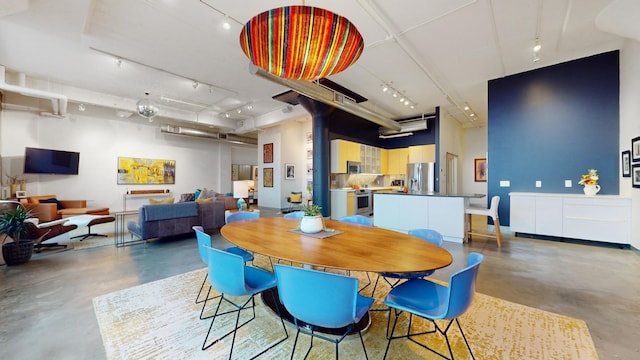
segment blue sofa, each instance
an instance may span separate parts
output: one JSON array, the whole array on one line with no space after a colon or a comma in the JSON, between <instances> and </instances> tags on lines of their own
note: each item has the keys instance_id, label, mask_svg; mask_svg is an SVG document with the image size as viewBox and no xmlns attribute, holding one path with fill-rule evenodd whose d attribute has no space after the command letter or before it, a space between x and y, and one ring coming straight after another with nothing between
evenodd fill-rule
<instances>
[{"instance_id":1,"label":"blue sofa","mask_svg":"<svg viewBox=\"0 0 640 360\"><path fill-rule=\"evenodd\" d=\"M216 229L224 226L224 211L225 213L224 201L200 202L182 202L171 204L165 204L143 205L139 210L138 221L128 221L127 228L130 234L142 240L174 236L192 233L192 227L196 225L202 226L205 230L210 229Z\"/></svg>"}]
</instances>

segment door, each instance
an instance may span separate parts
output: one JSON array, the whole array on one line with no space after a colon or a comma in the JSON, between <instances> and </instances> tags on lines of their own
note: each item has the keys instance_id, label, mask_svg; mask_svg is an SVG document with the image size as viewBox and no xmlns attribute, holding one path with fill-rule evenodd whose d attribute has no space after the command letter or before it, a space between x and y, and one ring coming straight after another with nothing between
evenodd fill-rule
<instances>
[{"instance_id":1,"label":"door","mask_svg":"<svg viewBox=\"0 0 640 360\"><path fill-rule=\"evenodd\" d=\"M445 188L446 193L458 193L457 169L458 167L458 156L454 154L446 153L446 158L445 179L446 189Z\"/></svg>"}]
</instances>

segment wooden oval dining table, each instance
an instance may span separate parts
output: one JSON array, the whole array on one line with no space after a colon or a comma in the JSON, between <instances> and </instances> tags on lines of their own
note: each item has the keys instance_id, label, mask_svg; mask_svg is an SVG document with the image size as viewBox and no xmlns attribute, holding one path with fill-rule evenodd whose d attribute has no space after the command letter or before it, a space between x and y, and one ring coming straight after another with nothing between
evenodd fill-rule
<instances>
[{"instance_id":1,"label":"wooden oval dining table","mask_svg":"<svg viewBox=\"0 0 640 360\"><path fill-rule=\"evenodd\" d=\"M325 228L334 230L323 234L332 236L321 238L296 231L300 220L277 217L266 217L256 219L233 222L222 226L221 235L230 242L244 249L271 257L306 265L357 271L382 272L408 272L434 270L449 266L452 262L452 256L448 251L429 242L410 235L381 228L341 222L332 220L325 220ZM266 306L278 314L285 320L294 323L293 318L279 301L273 304L272 298L278 299L276 288L263 292L262 299ZM362 330L366 331L370 324L370 318L367 313L351 330L350 335ZM346 329L314 328L318 331L335 335L341 335ZM266 295L271 292L276 292L274 297Z\"/></svg>"},{"instance_id":2,"label":"wooden oval dining table","mask_svg":"<svg viewBox=\"0 0 640 360\"><path fill-rule=\"evenodd\" d=\"M294 231L298 226L300 220L277 217L264 217L257 219L233 222L222 226L221 235L231 243L244 249L275 258L309 265L357 271L382 272L410 272L434 270L449 266L452 262L452 256L447 250L422 239L407 234L381 228L348 223L325 219L325 228L334 229L334 233L325 233L328 237L320 238Z\"/></svg>"}]
</instances>

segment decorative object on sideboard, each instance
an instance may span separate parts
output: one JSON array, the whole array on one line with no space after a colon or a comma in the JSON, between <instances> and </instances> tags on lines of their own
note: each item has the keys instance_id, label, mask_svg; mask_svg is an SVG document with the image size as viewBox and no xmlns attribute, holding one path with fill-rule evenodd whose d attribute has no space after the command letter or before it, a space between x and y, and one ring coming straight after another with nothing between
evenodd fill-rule
<instances>
[{"instance_id":1,"label":"decorative object on sideboard","mask_svg":"<svg viewBox=\"0 0 640 360\"><path fill-rule=\"evenodd\" d=\"M578 184L584 186L583 190L586 196L594 196L600 191L600 187L598 184L599 177L596 169L589 169L587 173L582 175L580 180Z\"/></svg>"},{"instance_id":2,"label":"decorative object on sideboard","mask_svg":"<svg viewBox=\"0 0 640 360\"><path fill-rule=\"evenodd\" d=\"M238 199L237 204L238 210L242 211L247 209L247 203L244 199L249 197L249 185L248 181L233 181L233 197Z\"/></svg>"}]
</instances>

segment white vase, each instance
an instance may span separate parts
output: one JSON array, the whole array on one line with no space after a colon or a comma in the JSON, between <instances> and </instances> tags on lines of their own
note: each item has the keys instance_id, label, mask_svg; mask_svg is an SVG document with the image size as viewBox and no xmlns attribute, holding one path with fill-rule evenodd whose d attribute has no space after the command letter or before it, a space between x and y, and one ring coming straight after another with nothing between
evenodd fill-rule
<instances>
[{"instance_id":1,"label":"white vase","mask_svg":"<svg viewBox=\"0 0 640 360\"><path fill-rule=\"evenodd\" d=\"M595 196L600 190L600 186L598 185L584 185L584 187L583 189L586 196Z\"/></svg>"},{"instance_id":2,"label":"white vase","mask_svg":"<svg viewBox=\"0 0 640 360\"><path fill-rule=\"evenodd\" d=\"M300 223L300 230L305 233L315 233L319 232L323 230L323 223L321 214L314 216L302 216Z\"/></svg>"}]
</instances>

